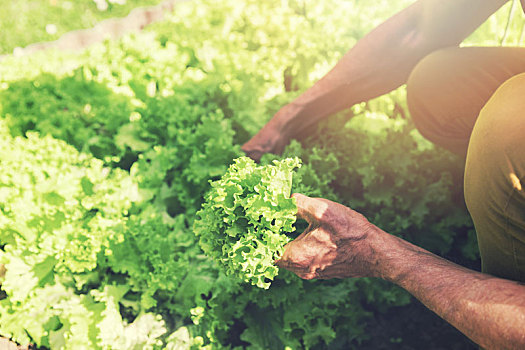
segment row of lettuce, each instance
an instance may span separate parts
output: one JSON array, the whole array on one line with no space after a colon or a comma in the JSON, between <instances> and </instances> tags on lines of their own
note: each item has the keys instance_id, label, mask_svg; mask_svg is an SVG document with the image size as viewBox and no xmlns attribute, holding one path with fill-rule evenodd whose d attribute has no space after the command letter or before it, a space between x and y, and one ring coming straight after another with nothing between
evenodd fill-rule
<instances>
[{"instance_id":1,"label":"row of lettuce","mask_svg":"<svg viewBox=\"0 0 525 350\"><path fill-rule=\"evenodd\" d=\"M226 275L202 251L192 230L195 213L200 209L210 181L218 179L241 153L240 147L281 106L314 82L354 43L378 21L411 1L380 2L383 6L332 0L315 3L297 0L227 2L199 1L180 4L171 18L136 35L94 47L81 54L49 52L26 58L6 60L0 70L0 261L7 271L0 281L0 334L23 344L31 343L54 349L146 349L217 348L292 349L406 348L468 346L469 342L416 303L403 290L382 281L369 279L318 281L303 281L282 270L267 291ZM294 178L294 191L335 200L359 210L379 227L465 265L477 266L477 249L470 220L464 208L461 190L462 162L446 152L435 149L415 131L406 114L402 89L389 95L331 117L307 137L288 146L283 156L301 157L303 164ZM267 155L263 164L279 157Z\"/></svg>"}]
</instances>

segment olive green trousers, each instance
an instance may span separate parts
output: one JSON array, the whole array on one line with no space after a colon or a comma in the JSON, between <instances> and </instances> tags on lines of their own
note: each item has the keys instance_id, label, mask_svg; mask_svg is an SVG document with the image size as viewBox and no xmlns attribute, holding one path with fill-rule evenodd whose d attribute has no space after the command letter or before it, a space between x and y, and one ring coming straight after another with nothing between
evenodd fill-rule
<instances>
[{"instance_id":1,"label":"olive green trousers","mask_svg":"<svg viewBox=\"0 0 525 350\"><path fill-rule=\"evenodd\" d=\"M482 263L482 271L500 277L525 282L525 48L448 48L433 53L422 60L412 72L407 84L407 97L410 112L419 131L431 141L451 151L466 156L464 186L465 201L475 224Z\"/></svg>"}]
</instances>

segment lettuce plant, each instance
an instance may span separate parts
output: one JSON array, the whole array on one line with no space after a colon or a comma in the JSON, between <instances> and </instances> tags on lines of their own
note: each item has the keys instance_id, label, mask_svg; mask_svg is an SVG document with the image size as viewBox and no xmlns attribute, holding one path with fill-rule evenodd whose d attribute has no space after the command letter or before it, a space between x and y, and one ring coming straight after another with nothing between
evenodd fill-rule
<instances>
[{"instance_id":1,"label":"lettuce plant","mask_svg":"<svg viewBox=\"0 0 525 350\"><path fill-rule=\"evenodd\" d=\"M202 250L225 268L226 272L236 275L256 286L267 289L278 272L278 268L273 261L281 256L284 246L290 239L286 234L294 231L297 209L294 199L290 198L292 184L293 170L301 166L298 158L289 158L263 166L258 165L252 160L246 157L237 158L222 178L211 183L211 189L207 194L202 209L198 212L193 231L200 237L200 243Z\"/></svg>"}]
</instances>

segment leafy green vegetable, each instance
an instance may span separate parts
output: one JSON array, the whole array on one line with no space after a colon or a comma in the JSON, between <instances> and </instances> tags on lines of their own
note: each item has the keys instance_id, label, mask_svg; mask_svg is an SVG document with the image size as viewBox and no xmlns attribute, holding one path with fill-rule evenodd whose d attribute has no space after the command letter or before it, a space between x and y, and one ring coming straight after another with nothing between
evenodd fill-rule
<instances>
[{"instance_id":1,"label":"leafy green vegetable","mask_svg":"<svg viewBox=\"0 0 525 350\"><path fill-rule=\"evenodd\" d=\"M196 0L179 4L174 15L140 33L94 46L81 53L48 52L26 57L5 58L0 69L0 260L8 269L0 281L0 335L50 348L128 349L201 348L305 349L466 348L469 342L415 302L402 289L376 279L304 281L285 270L277 272L273 262L296 215L293 201L289 199L289 176L283 176L277 192L267 191L259 179L253 183L253 190L240 193L234 183L251 169L262 177L282 159L299 157L303 165L293 173L292 191L334 200L360 211L376 225L457 262L476 268L477 250L472 224L462 202L462 161L424 141L409 122L403 89L330 117L308 136L289 145L282 156L265 155L258 166L245 159L229 183L212 188L213 198L207 215L195 215L202 207L210 181L218 181L241 152L240 146L280 108L320 78L353 43L378 23L413 0L377 0L375 7L364 1L242 0ZM201 250L199 239L215 254L215 262ZM192 228L197 217L196 227L213 227L196 236ZM280 168L289 173L296 160L285 161ZM277 232L273 217L282 218L282 230ZM250 208L246 194L260 198ZM257 241L241 240L249 232ZM267 203L277 193L276 206Z\"/></svg>"},{"instance_id":2,"label":"leafy green vegetable","mask_svg":"<svg viewBox=\"0 0 525 350\"><path fill-rule=\"evenodd\" d=\"M206 202L198 213L194 225L194 231L200 238L199 242L204 252L219 262L225 268L226 272L234 274L258 287L267 289L278 272L278 268L274 265L274 261L281 256L285 244L290 240L285 234L295 231L293 225L296 219L297 208L294 201L290 196L294 169L300 167L299 158L290 158L279 161L274 161L272 165L259 166L248 157L237 158L222 178L211 183L212 188L205 197Z\"/></svg>"}]
</instances>

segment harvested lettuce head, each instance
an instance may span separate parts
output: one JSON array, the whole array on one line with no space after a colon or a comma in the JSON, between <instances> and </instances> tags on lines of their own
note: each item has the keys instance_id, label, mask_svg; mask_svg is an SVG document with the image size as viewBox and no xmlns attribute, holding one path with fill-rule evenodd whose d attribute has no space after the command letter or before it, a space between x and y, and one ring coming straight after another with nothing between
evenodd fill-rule
<instances>
[{"instance_id":1,"label":"harvested lettuce head","mask_svg":"<svg viewBox=\"0 0 525 350\"><path fill-rule=\"evenodd\" d=\"M297 209L294 199L290 198L292 184L293 170L301 165L298 158L288 158L269 165L258 165L250 158L242 157L235 160L226 173L220 180L211 183L211 189L207 194L202 209L198 212L193 231L200 237L200 244L205 253L218 262L227 273L237 275L245 281L262 288L267 289L278 272L278 268L273 262L281 256L284 246L290 239L286 234L294 231Z\"/></svg>"}]
</instances>

